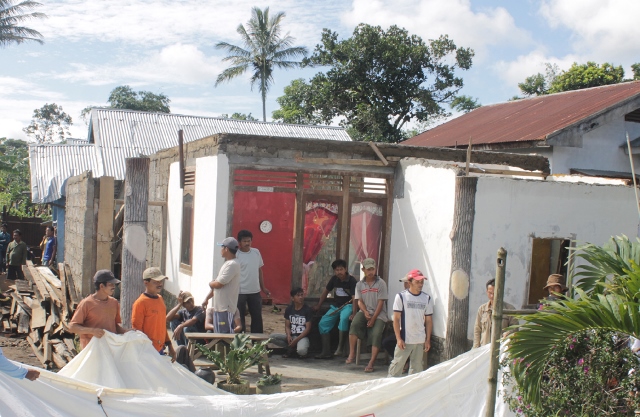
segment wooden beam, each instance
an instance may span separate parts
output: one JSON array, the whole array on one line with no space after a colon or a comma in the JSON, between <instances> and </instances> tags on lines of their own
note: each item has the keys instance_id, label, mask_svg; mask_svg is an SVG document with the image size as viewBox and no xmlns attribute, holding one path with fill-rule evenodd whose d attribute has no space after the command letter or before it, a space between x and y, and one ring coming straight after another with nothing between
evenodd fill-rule
<instances>
[{"instance_id":1,"label":"wooden beam","mask_svg":"<svg viewBox=\"0 0 640 417\"><path fill-rule=\"evenodd\" d=\"M369 145L378 157L385 167L389 165L389 161L386 159L377 146L374 142L369 142Z\"/></svg>"},{"instance_id":2,"label":"wooden beam","mask_svg":"<svg viewBox=\"0 0 640 417\"><path fill-rule=\"evenodd\" d=\"M78 294L75 287L75 284L69 265L65 263L64 267L65 271L66 280L71 301L72 304L71 309L72 311L79 303L79 299Z\"/></svg>"},{"instance_id":3,"label":"wooden beam","mask_svg":"<svg viewBox=\"0 0 640 417\"><path fill-rule=\"evenodd\" d=\"M114 177L100 177L99 198L98 204L97 227L96 262L96 270L107 269L112 270L112 258L111 245L113 237L114 203Z\"/></svg>"},{"instance_id":4,"label":"wooden beam","mask_svg":"<svg viewBox=\"0 0 640 417\"><path fill-rule=\"evenodd\" d=\"M27 261L27 268L38 290L42 297L42 301L48 301L51 297L47 288L44 284L39 272L36 269L32 261Z\"/></svg>"},{"instance_id":5,"label":"wooden beam","mask_svg":"<svg viewBox=\"0 0 640 417\"><path fill-rule=\"evenodd\" d=\"M337 165L352 165L375 166L379 166L383 167L388 165L388 162L386 165L382 162L377 160L349 159L323 158L314 158L296 157L295 161L300 163L304 163L326 165L334 164Z\"/></svg>"},{"instance_id":6,"label":"wooden beam","mask_svg":"<svg viewBox=\"0 0 640 417\"><path fill-rule=\"evenodd\" d=\"M489 169L470 167L469 172L475 173L492 174L499 175L522 176L545 178L550 175L547 173L526 171L508 170L493 169Z\"/></svg>"},{"instance_id":7,"label":"wooden beam","mask_svg":"<svg viewBox=\"0 0 640 417\"><path fill-rule=\"evenodd\" d=\"M164 201L148 201L147 205L150 206L166 206L168 202ZM119 199L115 199L114 202L119 205L123 205L125 204L125 200Z\"/></svg>"},{"instance_id":8,"label":"wooden beam","mask_svg":"<svg viewBox=\"0 0 640 417\"><path fill-rule=\"evenodd\" d=\"M38 347L37 348L36 343L35 341L31 339L31 336L27 336L26 340L27 340L33 351L36 356L41 363L42 365L46 367L46 361L42 353Z\"/></svg>"}]
</instances>

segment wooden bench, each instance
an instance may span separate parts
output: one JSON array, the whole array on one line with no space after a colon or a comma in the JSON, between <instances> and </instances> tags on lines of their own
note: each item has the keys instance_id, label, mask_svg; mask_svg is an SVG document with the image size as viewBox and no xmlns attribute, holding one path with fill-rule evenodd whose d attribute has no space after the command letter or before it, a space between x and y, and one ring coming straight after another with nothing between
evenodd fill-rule
<instances>
[{"instance_id":1,"label":"wooden bench","mask_svg":"<svg viewBox=\"0 0 640 417\"><path fill-rule=\"evenodd\" d=\"M185 336L188 341L188 345L187 345L190 358L202 367L211 367L214 365L203 358L199 359L203 354L196 349L195 344L200 340L204 340L205 342L204 346L210 349L215 349L215 346L222 342L229 344L233 341L235 334L219 333L199 333L185 332ZM259 343L269 339L269 335L261 333L249 333L251 343ZM270 367L267 353L263 357L263 362L265 367L266 375L270 375ZM258 364L259 373L262 373L262 363Z\"/></svg>"}]
</instances>

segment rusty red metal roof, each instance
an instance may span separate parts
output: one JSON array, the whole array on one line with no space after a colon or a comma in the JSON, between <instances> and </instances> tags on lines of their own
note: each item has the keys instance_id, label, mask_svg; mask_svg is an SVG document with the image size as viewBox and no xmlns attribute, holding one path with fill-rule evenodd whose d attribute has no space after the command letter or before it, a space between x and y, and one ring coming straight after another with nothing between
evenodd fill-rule
<instances>
[{"instance_id":1,"label":"rusty red metal roof","mask_svg":"<svg viewBox=\"0 0 640 417\"><path fill-rule=\"evenodd\" d=\"M407 140L401 144L417 146L450 147L458 145L466 147L471 136L474 145L545 140L550 135L581 122L585 119L614 108L640 95L640 81L605 86L535 97L491 105L483 106Z\"/></svg>"}]
</instances>

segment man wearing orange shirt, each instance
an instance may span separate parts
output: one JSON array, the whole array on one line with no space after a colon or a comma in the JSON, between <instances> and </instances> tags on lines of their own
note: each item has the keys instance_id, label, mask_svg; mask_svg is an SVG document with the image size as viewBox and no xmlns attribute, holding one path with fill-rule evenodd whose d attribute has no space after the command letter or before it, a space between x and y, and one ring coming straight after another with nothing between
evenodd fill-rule
<instances>
[{"instance_id":1,"label":"man wearing orange shirt","mask_svg":"<svg viewBox=\"0 0 640 417\"><path fill-rule=\"evenodd\" d=\"M132 309L132 325L133 329L141 331L146 334L152 342L153 346L160 354L164 354L165 344L167 347L173 363L177 357L169 336L166 325L166 307L163 299L160 294L163 288L164 282L167 277L163 275L159 268L155 267L145 269L143 276L145 291L134 303Z\"/></svg>"}]
</instances>

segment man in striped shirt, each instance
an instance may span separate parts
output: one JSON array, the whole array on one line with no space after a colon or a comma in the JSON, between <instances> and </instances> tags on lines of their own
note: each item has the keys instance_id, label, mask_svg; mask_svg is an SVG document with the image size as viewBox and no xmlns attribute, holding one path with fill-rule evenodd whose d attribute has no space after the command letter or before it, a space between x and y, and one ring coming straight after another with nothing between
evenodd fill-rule
<instances>
[{"instance_id":1,"label":"man in striped shirt","mask_svg":"<svg viewBox=\"0 0 640 417\"><path fill-rule=\"evenodd\" d=\"M394 358L389 368L389 377L396 377L401 375L404 364L409 358L410 362L409 374L417 373L423 371L423 353L430 350L430 340L432 329L433 299L430 295L422 291L426 278L419 270L415 269L406 274L405 280L409 283L409 288L396 295L393 306L394 312L393 322L397 343L394 353Z\"/></svg>"}]
</instances>

